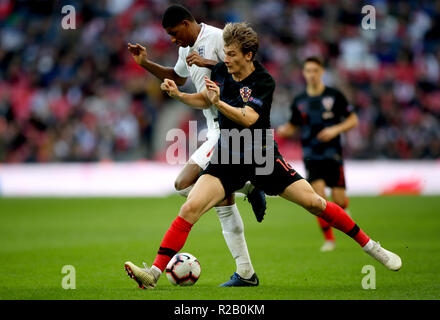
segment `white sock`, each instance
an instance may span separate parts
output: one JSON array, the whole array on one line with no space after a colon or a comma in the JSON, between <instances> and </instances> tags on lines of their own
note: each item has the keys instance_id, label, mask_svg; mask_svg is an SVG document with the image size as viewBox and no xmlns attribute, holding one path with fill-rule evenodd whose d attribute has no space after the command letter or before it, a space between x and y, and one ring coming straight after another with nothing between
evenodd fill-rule
<instances>
[{"instance_id":1,"label":"white sock","mask_svg":"<svg viewBox=\"0 0 440 320\"><path fill-rule=\"evenodd\" d=\"M231 253L236 262L237 272L242 278L248 279L255 273L250 259L244 234L244 227L242 219L237 207L236 204L228 206L215 207L222 226L224 238Z\"/></svg>"},{"instance_id":2,"label":"white sock","mask_svg":"<svg viewBox=\"0 0 440 320\"><path fill-rule=\"evenodd\" d=\"M362 247L363 250L367 252L371 250L373 248L374 242L371 238L364 246L365 247Z\"/></svg>"},{"instance_id":3,"label":"white sock","mask_svg":"<svg viewBox=\"0 0 440 320\"><path fill-rule=\"evenodd\" d=\"M158 268L156 266L152 265L152 268L151 266L150 270L154 277L155 277L156 281L158 280L162 273L162 271Z\"/></svg>"},{"instance_id":4,"label":"white sock","mask_svg":"<svg viewBox=\"0 0 440 320\"><path fill-rule=\"evenodd\" d=\"M255 186L253 185L248 181L241 189L235 191L238 192L242 193L247 196L248 194L254 190Z\"/></svg>"},{"instance_id":5,"label":"white sock","mask_svg":"<svg viewBox=\"0 0 440 320\"><path fill-rule=\"evenodd\" d=\"M178 194L179 194L184 197L188 197L188 196L194 185L194 184L184 189L180 190L176 190Z\"/></svg>"}]
</instances>

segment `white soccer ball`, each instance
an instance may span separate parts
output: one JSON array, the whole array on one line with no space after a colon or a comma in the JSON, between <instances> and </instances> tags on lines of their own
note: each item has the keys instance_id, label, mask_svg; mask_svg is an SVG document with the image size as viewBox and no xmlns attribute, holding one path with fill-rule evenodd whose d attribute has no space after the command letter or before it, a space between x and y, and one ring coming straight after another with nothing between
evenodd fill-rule
<instances>
[{"instance_id":1,"label":"white soccer ball","mask_svg":"<svg viewBox=\"0 0 440 320\"><path fill-rule=\"evenodd\" d=\"M201 271L201 267L199 261L192 255L188 253L178 253L170 260L166 268L166 273L167 277L171 284L175 285L186 286L191 286L199 279Z\"/></svg>"}]
</instances>

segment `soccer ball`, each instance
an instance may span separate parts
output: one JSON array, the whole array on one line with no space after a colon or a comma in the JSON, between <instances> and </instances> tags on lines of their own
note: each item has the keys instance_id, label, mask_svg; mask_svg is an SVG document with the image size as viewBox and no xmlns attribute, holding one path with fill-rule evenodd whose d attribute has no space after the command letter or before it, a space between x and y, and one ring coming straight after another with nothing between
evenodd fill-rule
<instances>
[{"instance_id":1,"label":"soccer ball","mask_svg":"<svg viewBox=\"0 0 440 320\"><path fill-rule=\"evenodd\" d=\"M201 271L201 267L199 261L192 255L188 253L178 253L170 260L166 268L166 273L167 277L171 284L175 285L186 286L190 286L194 284L198 279L200 275Z\"/></svg>"}]
</instances>

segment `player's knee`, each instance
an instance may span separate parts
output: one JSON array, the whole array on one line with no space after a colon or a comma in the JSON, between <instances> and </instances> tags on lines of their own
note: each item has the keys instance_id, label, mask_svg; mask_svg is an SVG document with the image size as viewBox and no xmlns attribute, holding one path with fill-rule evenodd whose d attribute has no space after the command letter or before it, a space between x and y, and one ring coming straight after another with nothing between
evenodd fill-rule
<instances>
[{"instance_id":1,"label":"player's knee","mask_svg":"<svg viewBox=\"0 0 440 320\"><path fill-rule=\"evenodd\" d=\"M348 198L344 195L342 196L333 196L333 202L335 203L342 208L345 209L348 207L348 202L349 202Z\"/></svg>"},{"instance_id":2,"label":"player's knee","mask_svg":"<svg viewBox=\"0 0 440 320\"><path fill-rule=\"evenodd\" d=\"M176 191L180 191L185 189L189 187L193 184L191 180L191 182L186 179L179 177L175 180L174 185Z\"/></svg>"},{"instance_id":3,"label":"player's knee","mask_svg":"<svg viewBox=\"0 0 440 320\"><path fill-rule=\"evenodd\" d=\"M303 203L303 207L311 213L316 215L321 213L325 208L325 200L320 196L316 193L311 193Z\"/></svg>"},{"instance_id":4,"label":"player's knee","mask_svg":"<svg viewBox=\"0 0 440 320\"><path fill-rule=\"evenodd\" d=\"M346 203L345 199L342 199L334 198L333 201L335 203L342 208L345 208L346 207Z\"/></svg>"},{"instance_id":5,"label":"player's knee","mask_svg":"<svg viewBox=\"0 0 440 320\"><path fill-rule=\"evenodd\" d=\"M199 209L197 205L194 201L188 200L182 206L180 210L180 214L179 215L186 220L189 221L193 220L198 214L198 209Z\"/></svg>"}]
</instances>

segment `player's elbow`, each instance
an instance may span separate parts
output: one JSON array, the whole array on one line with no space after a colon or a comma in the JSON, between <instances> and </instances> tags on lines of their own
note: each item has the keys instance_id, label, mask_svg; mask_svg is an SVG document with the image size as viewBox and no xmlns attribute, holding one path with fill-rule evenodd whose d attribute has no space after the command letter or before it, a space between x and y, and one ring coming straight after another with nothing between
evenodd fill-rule
<instances>
[{"instance_id":1,"label":"player's elbow","mask_svg":"<svg viewBox=\"0 0 440 320\"><path fill-rule=\"evenodd\" d=\"M183 86L186 82L187 78L186 77L182 77L177 74L173 68L171 71L172 73L172 77L171 75L172 80L176 83L177 86Z\"/></svg>"},{"instance_id":2,"label":"player's elbow","mask_svg":"<svg viewBox=\"0 0 440 320\"><path fill-rule=\"evenodd\" d=\"M280 126L276 131L279 137L284 138L286 139L292 137L295 132L295 128L294 126L287 123L287 124Z\"/></svg>"},{"instance_id":3,"label":"player's elbow","mask_svg":"<svg viewBox=\"0 0 440 320\"><path fill-rule=\"evenodd\" d=\"M290 135L286 133L287 132L281 130L277 130L277 133L279 137L285 139L290 138Z\"/></svg>"},{"instance_id":4,"label":"player's elbow","mask_svg":"<svg viewBox=\"0 0 440 320\"><path fill-rule=\"evenodd\" d=\"M248 128L255 124L257 121L259 117L259 115L255 112L250 112L252 113L248 113L245 117L243 117L242 121L242 125L247 128Z\"/></svg>"},{"instance_id":5,"label":"player's elbow","mask_svg":"<svg viewBox=\"0 0 440 320\"><path fill-rule=\"evenodd\" d=\"M242 123L243 126L247 128L250 128L254 123L255 125L256 120L244 119Z\"/></svg>"}]
</instances>

